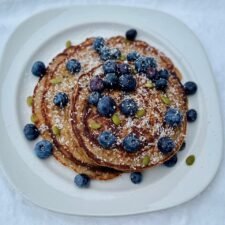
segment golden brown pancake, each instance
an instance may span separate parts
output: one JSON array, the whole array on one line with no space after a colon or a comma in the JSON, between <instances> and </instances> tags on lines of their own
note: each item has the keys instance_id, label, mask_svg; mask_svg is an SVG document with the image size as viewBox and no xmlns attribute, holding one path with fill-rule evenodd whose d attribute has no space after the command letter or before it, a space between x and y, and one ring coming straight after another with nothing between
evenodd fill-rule
<instances>
[{"instance_id":1,"label":"golden brown pancake","mask_svg":"<svg viewBox=\"0 0 225 225\"><path fill-rule=\"evenodd\" d=\"M89 83L92 76L104 76L102 66L95 68L88 73L81 76L74 90L72 101L72 121L74 134L78 137L79 144L96 163L122 171L131 171L140 170L161 164L173 156L180 148L184 140L186 132L186 123L187 99L177 74L177 70L169 59L165 57L162 53L151 47L147 43L140 41L136 41L127 43L123 37L115 37L111 43L113 47L119 48L124 55L133 49L143 55L154 57L157 63L159 69L166 68L170 73L168 81L168 88L164 91L160 91L153 88L145 87L149 79L141 74L135 73L134 76L138 84L135 92L125 93L119 90L105 90L102 95L108 95L115 100L117 107L117 113L120 115L121 123L118 127L113 123L112 119L101 116L97 111L96 107L89 105L87 99L90 93ZM129 98L135 99L139 108L145 109L145 114L142 118L130 117L125 117L120 113L119 106L122 100ZM143 144L142 149L134 153L130 153L123 150L122 143L123 139L130 133L136 134L142 141ZM112 149L106 150L100 146L97 139L99 134L104 131L111 131L117 138L117 145ZM168 108L174 108L179 110L183 116L181 125L177 127L171 127L165 124L164 119ZM170 137L175 143L175 148L170 154L164 154L158 150L157 143L160 138L165 136ZM91 129L89 125L93 121L102 126L98 129ZM165 104L165 97L169 99L170 103ZM146 165L146 156L150 160Z\"/></svg>"},{"instance_id":2,"label":"golden brown pancake","mask_svg":"<svg viewBox=\"0 0 225 225\"><path fill-rule=\"evenodd\" d=\"M106 42L108 46L120 49L122 55L126 55L132 51L136 51L145 56L150 56L155 58L158 65L158 69L163 68L167 69L170 73L169 82L169 86L165 92L156 91L155 88L146 88L147 77L134 74L138 82L137 91L124 96L124 93L117 90L106 90L105 94L113 97L118 105L125 98L129 96L135 99L138 103L139 107L145 108L146 113L144 117L140 118L126 118L120 114L122 123L118 127L113 124L111 118L107 118L100 116L97 112L95 107L88 105L87 98L90 93L89 86L90 79L96 75L102 76L102 64L104 63L96 52L92 47L93 42L93 38L88 39L79 45L69 47L62 53L56 56L49 65L45 76L40 79L34 91L33 112L37 119L35 123L40 130L43 138L51 141L54 146L53 154L58 161L79 173L83 173L94 179L98 179L105 180L114 178L120 174L117 170L130 172L128 171L142 170L146 168L162 164L176 153L183 142L186 132L186 120L187 100L182 86L179 79L181 75L174 66L170 59L156 49L145 42L141 41L128 41L123 37L119 36L110 38ZM141 150L135 153L128 153L123 150L120 143L129 132L133 132L139 135L145 144ZM97 137L102 130L112 130L118 136L118 144L116 148L108 150L102 149L97 142ZM183 115L182 125L174 129L164 124L164 115L168 107L178 108ZM171 153L164 155L158 150L156 144L159 138L164 135L170 136L175 142L176 146ZM68 94L69 102L65 108L60 108L54 105L53 98L59 91ZM73 76L66 68L66 62L70 59L77 59L81 64L81 71ZM101 124L101 128L96 130L90 129L88 121L93 120ZM162 100L166 95L171 101L170 105L166 105ZM54 134L52 128L56 126L60 131L60 135ZM143 160L146 156L149 157L149 164L143 164ZM118 61L119 64L124 61Z\"/></svg>"}]
</instances>

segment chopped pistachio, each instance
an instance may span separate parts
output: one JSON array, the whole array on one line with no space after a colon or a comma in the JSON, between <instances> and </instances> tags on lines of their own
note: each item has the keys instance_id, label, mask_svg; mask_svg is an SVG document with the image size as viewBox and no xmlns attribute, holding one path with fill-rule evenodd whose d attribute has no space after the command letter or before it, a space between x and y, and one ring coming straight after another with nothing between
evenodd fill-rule
<instances>
[{"instance_id":1,"label":"chopped pistachio","mask_svg":"<svg viewBox=\"0 0 225 225\"><path fill-rule=\"evenodd\" d=\"M146 166L148 165L150 161L150 157L146 155L146 157L145 155L142 161L142 163L145 167Z\"/></svg>"},{"instance_id":2,"label":"chopped pistachio","mask_svg":"<svg viewBox=\"0 0 225 225\"><path fill-rule=\"evenodd\" d=\"M136 114L136 117L139 118L143 117L145 114L145 109L142 108L138 110Z\"/></svg>"},{"instance_id":3,"label":"chopped pistachio","mask_svg":"<svg viewBox=\"0 0 225 225\"><path fill-rule=\"evenodd\" d=\"M154 86L152 82L152 80L151 82L150 80L146 82L145 87L149 88L153 88Z\"/></svg>"},{"instance_id":4,"label":"chopped pistachio","mask_svg":"<svg viewBox=\"0 0 225 225\"><path fill-rule=\"evenodd\" d=\"M33 122L34 123L38 121L36 120L38 120L36 115L32 114L30 118L31 122Z\"/></svg>"},{"instance_id":5,"label":"chopped pistachio","mask_svg":"<svg viewBox=\"0 0 225 225\"><path fill-rule=\"evenodd\" d=\"M59 136L60 134L60 130L57 126L53 126L52 129L54 135Z\"/></svg>"},{"instance_id":6,"label":"chopped pistachio","mask_svg":"<svg viewBox=\"0 0 225 225\"><path fill-rule=\"evenodd\" d=\"M52 84L58 84L62 82L62 78L58 77L58 78L51 79L50 82Z\"/></svg>"},{"instance_id":7,"label":"chopped pistachio","mask_svg":"<svg viewBox=\"0 0 225 225\"><path fill-rule=\"evenodd\" d=\"M32 106L33 102L33 97L32 96L28 96L26 101L28 106Z\"/></svg>"},{"instance_id":8,"label":"chopped pistachio","mask_svg":"<svg viewBox=\"0 0 225 225\"><path fill-rule=\"evenodd\" d=\"M70 40L66 41L66 48L69 48L72 44Z\"/></svg>"},{"instance_id":9,"label":"chopped pistachio","mask_svg":"<svg viewBox=\"0 0 225 225\"><path fill-rule=\"evenodd\" d=\"M171 100L166 96L163 96L162 94L161 99L166 105L170 105L171 104Z\"/></svg>"},{"instance_id":10,"label":"chopped pistachio","mask_svg":"<svg viewBox=\"0 0 225 225\"><path fill-rule=\"evenodd\" d=\"M98 123L94 121L90 121L89 123L89 127L92 129L96 130L100 128L101 128L101 124Z\"/></svg>"},{"instance_id":11,"label":"chopped pistachio","mask_svg":"<svg viewBox=\"0 0 225 225\"><path fill-rule=\"evenodd\" d=\"M186 164L189 166L193 165L195 161L195 156L193 155L191 155L187 157L186 160Z\"/></svg>"},{"instance_id":12,"label":"chopped pistachio","mask_svg":"<svg viewBox=\"0 0 225 225\"><path fill-rule=\"evenodd\" d=\"M120 57L121 62L122 61L126 60L126 55L122 54Z\"/></svg>"},{"instance_id":13,"label":"chopped pistachio","mask_svg":"<svg viewBox=\"0 0 225 225\"><path fill-rule=\"evenodd\" d=\"M120 118L118 113L114 113L112 117L112 120L114 124L118 126L121 122Z\"/></svg>"}]
</instances>

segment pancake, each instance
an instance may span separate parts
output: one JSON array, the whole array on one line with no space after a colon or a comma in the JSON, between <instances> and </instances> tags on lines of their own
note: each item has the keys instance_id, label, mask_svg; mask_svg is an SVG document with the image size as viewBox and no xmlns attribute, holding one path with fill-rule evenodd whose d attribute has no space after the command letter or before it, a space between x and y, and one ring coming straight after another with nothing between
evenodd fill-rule
<instances>
[{"instance_id":1,"label":"pancake","mask_svg":"<svg viewBox=\"0 0 225 225\"><path fill-rule=\"evenodd\" d=\"M49 104L45 102L46 98L45 99L45 94L51 92L51 87L55 86L57 85L51 85L51 81L55 76L57 69L61 64L65 65L65 61L69 56L73 57L72 56L79 51L83 51L85 45L89 47L92 45L92 41L90 38L80 45L75 47L75 46L68 48L62 53L56 56L53 60L49 65L47 69L46 75L40 79L34 90L32 111L35 116L35 123L41 132L42 137L50 141L54 144L53 154L56 159L64 165L72 169L78 173L84 173L93 179L97 179L104 180L111 179L119 175L118 172L111 169L85 163L83 163L82 156L79 158L73 157L69 151L62 145L57 141L58 137L54 135L51 128L51 124L49 121L50 115L46 116L46 112L49 106ZM76 77L69 76L74 80L71 83L76 79ZM68 82L64 80L66 83Z\"/></svg>"},{"instance_id":2,"label":"pancake","mask_svg":"<svg viewBox=\"0 0 225 225\"><path fill-rule=\"evenodd\" d=\"M124 37L118 36L106 40L106 44L111 47L120 49L123 56L134 50L140 53L141 55L154 57L158 65L158 69L163 68L167 69L170 73L169 82L169 88L164 92L158 92L155 88L149 89L144 86L148 79L140 74L135 74L138 85L137 91L125 95L117 90L111 91L105 91L104 93L113 97L118 105L124 97L132 97L137 101L139 106L146 109L146 113L145 117L137 119L126 118L120 114L122 122L120 126L116 127L109 118L102 117L97 113L96 108L87 104L87 98L90 93L89 86L90 79L96 75L103 76L102 65L104 63L96 52L92 49L93 38L88 39L79 45L70 47L55 57L48 67L45 76L40 79L34 91L33 106L33 113L36 117L36 125L39 129L43 138L52 142L54 146L53 154L56 159L64 165L72 169L78 173L83 173L94 179L106 180L111 179L119 175L123 171L127 172L138 171L154 166L159 165L173 156L179 149L183 142L186 132L186 122L187 100L182 86L180 82L181 74L173 64L170 59L156 49L145 42L141 41L127 41ZM142 138L145 143L144 147L139 151L135 153L128 153L123 150L121 146L122 139L130 132L136 133ZM97 142L97 137L102 130L111 130L118 136L118 143L116 148L108 150L102 149ZM168 127L164 122L164 115L168 107L174 107L179 109L183 116L181 126L174 128ZM172 152L166 155L161 154L156 146L158 139L164 135L170 136L175 142L176 146ZM53 98L59 91L68 94L69 102L66 107L62 109L54 105ZM74 75L70 74L66 68L66 62L70 59L77 59L81 64L81 71ZM90 129L89 125L89 121L93 119L102 125L101 129L95 130ZM170 106L166 105L161 99L166 96L171 100ZM60 135L54 135L52 128L56 126L60 131ZM146 156L150 159L148 165L142 163ZM116 63L123 63L122 58ZM133 62L129 66L134 67Z\"/></svg>"},{"instance_id":3,"label":"pancake","mask_svg":"<svg viewBox=\"0 0 225 225\"><path fill-rule=\"evenodd\" d=\"M155 87L151 89L145 86L148 80L145 76L136 72L134 75L138 84L136 91L130 93L126 93L116 90L105 90L102 94L111 96L115 100L117 107L117 111L120 115L122 123L118 126L112 123L112 119L100 116L95 107L88 104L87 99L90 93L89 87L90 79L94 76L104 76L102 66L100 65L89 72L80 76L77 84L74 89L71 105L71 119L74 135L79 142L80 146L87 154L91 158L98 164L119 170L128 172L135 171L141 171L147 168L159 165L171 158L180 148L184 140L186 133L186 123L187 99L182 85L179 79L180 74L169 58L159 51L142 41L128 42L122 37L111 38L109 46L119 48L124 56L131 51L137 51L142 55L154 57L156 61L158 69L167 69L170 74L168 81L168 88L164 91L158 91ZM144 116L140 118L123 117L119 111L118 107L122 100L127 98L133 98L137 103L139 108L144 108L146 112ZM129 153L123 150L122 146L122 140L130 133L135 133L142 141L143 144L142 149L134 153ZM165 114L169 107L179 109L183 117L180 126L176 127L171 127L166 124L164 120ZM107 150L101 147L97 140L100 133L107 130L112 132L117 138L116 146L112 149ZM159 151L157 144L160 137L169 136L175 142L175 147L172 152L165 154ZM89 122L93 120L99 124L101 124L101 128L94 130L89 127ZM147 164L143 161L146 157L149 159ZM165 96L171 103L165 102Z\"/></svg>"}]
</instances>

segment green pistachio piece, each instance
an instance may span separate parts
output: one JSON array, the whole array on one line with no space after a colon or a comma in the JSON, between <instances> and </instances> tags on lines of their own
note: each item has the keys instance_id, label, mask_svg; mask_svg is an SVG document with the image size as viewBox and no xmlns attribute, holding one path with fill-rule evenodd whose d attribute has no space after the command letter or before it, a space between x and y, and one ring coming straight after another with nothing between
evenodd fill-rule
<instances>
[{"instance_id":1,"label":"green pistachio piece","mask_svg":"<svg viewBox=\"0 0 225 225\"><path fill-rule=\"evenodd\" d=\"M145 85L145 87L149 88L153 88L154 86L152 82L153 81L147 81Z\"/></svg>"},{"instance_id":2,"label":"green pistachio piece","mask_svg":"<svg viewBox=\"0 0 225 225\"><path fill-rule=\"evenodd\" d=\"M58 84L62 82L62 78L58 77L58 78L51 79L50 82L52 84Z\"/></svg>"},{"instance_id":3,"label":"green pistachio piece","mask_svg":"<svg viewBox=\"0 0 225 225\"><path fill-rule=\"evenodd\" d=\"M112 120L114 124L118 126L121 122L120 118L119 117L118 113L114 113L112 117Z\"/></svg>"},{"instance_id":4,"label":"green pistachio piece","mask_svg":"<svg viewBox=\"0 0 225 225\"><path fill-rule=\"evenodd\" d=\"M26 101L28 106L32 106L33 102L33 97L32 96L28 96Z\"/></svg>"},{"instance_id":5,"label":"green pistachio piece","mask_svg":"<svg viewBox=\"0 0 225 225\"><path fill-rule=\"evenodd\" d=\"M146 166L148 165L150 161L150 157L146 155L146 157L145 155L142 161L142 163L145 167Z\"/></svg>"},{"instance_id":6,"label":"green pistachio piece","mask_svg":"<svg viewBox=\"0 0 225 225\"><path fill-rule=\"evenodd\" d=\"M66 41L66 48L69 48L72 44L70 40Z\"/></svg>"},{"instance_id":7,"label":"green pistachio piece","mask_svg":"<svg viewBox=\"0 0 225 225\"><path fill-rule=\"evenodd\" d=\"M101 128L101 124L98 123L94 121L90 121L89 123L89 127L92 129L96 130L100 128Z\"/></svg>"},{"instance_id":8,"label":"green pistachio piece","mask_svg":"<svg viewBox=\"0 0 225 225\"><path fill-rule=\"evenodd\" d=\"M145 114L145 109L142 108L138 110L136 114L136 117L139 118L143 117Z\"/></svg>"},{"instance_id":9,"label":"green pistachio piece","mask_svg":"<svg viewBox=\"0 0 225 225\"><path fill-rule=\"evenodd\" d=\"M189 166L193 165L195 161L195 156L193 155L191 155L187 157L186 160L186 164Z\"/></svg>"},{"instance_id":10,"label":"green pistachio piece","mask_svg":"<svg viewBox=\"0 0 225 225\"><path fill-rule=\"evenodd\" d=\"M170 105L171 104L171 100L166 96L163 96L162 94L161 99L166 105Z\"/></svg>"},{"instance_id":11,"label":"green pistachio piece","mask_svg":"<svg viewBox=\"0 0 225 225\"><path fill-rule=\"evenodd\" d=\"M53 126L52 129L53 134L57 136L61 135L60 134L60 130L57 126Z\"/></svg>"},{"instance_id":12,"label":"green pistachio piece","mask_svg":"<svg viewBox=\"0 0 225 225\"><path fill-rule=\"evenodd\" d=\"M38 120L36 115L32 114L30 118L31 122L36 123L37 121Z\"/></svg>"},{"instance_id":13,"label":"green pistachio piece","mask_svg":"<svg viewBox=\"0 0 225 225\"><path fill-rule=\"evenodd\" d=\"M120 57L120 59L121 61L125 61L126 59L126 55L122 54Z\"/></svg>"}]
</instances>

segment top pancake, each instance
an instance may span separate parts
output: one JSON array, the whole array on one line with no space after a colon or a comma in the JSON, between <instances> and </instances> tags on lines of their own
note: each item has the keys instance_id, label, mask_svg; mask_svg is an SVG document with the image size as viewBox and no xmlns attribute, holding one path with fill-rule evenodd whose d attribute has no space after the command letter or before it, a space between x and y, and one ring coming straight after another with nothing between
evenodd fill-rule
<instances>
[{"instance_id":1,"label":"top pancake","mask_svg":"<svg viewBox=\"0 0 225 225\"><path fill-rule=\"evenodd\" d=\"M130 93L126 93L116 90L107 90L102 93L110 96L115 100L117 107L117 111L120 115L122 122L119 126L114 125L111 118L101 117L95 107L88 104L87 99L90 93L89 84L91 77L96 76L104 76L102 66L95 68L88 73L81 76L74 90L72 101L72 121L74 133L78 140L80 145L93 160L100 165L111 167L123 171L131 171L142 170L148 167L159 165L173 156L180 148L184 140L186 132L186 122L187 100L182 84L180 83L178 70L174 66L171 61L160 52L150 46L146 43L141 41L136 41L127 43L123 37L116 37L113 41L113 47L118 47L125 56L129 52L134 50L143 55L154 57L157 61L158 69L164 68L171 72L168 81L168 87L165 92L159 91L154 88L150 89L145 86L148 80L145 76L137 73L134 75L137 81L137 86L136 91ZM144 108L146 112L145 116L138 118L124 117L119 111L118 107L122 100L127 98L133 98L137 103L139 108ZM134 133L143 141L143 146L141 150L134 153L129 153L123 150L121 146L121 141L130 133ZM178 109L183 115L182 124L178 127L170 127L164 123L165 114L169 107ZM117 138L117 143L115 148L107 150L101 147L96 139L102 131L111 131ZM167 135L175 141L175 149L170 153L165 155L160 152L157 147L158 139ZM100 129L94 130L89 127L89 122L94 121L101 125ZM168 106L163 100L165 96L171 101ZM146 155L149 159L149 164L142 163Z\"/></svg>"}]
</instances>

